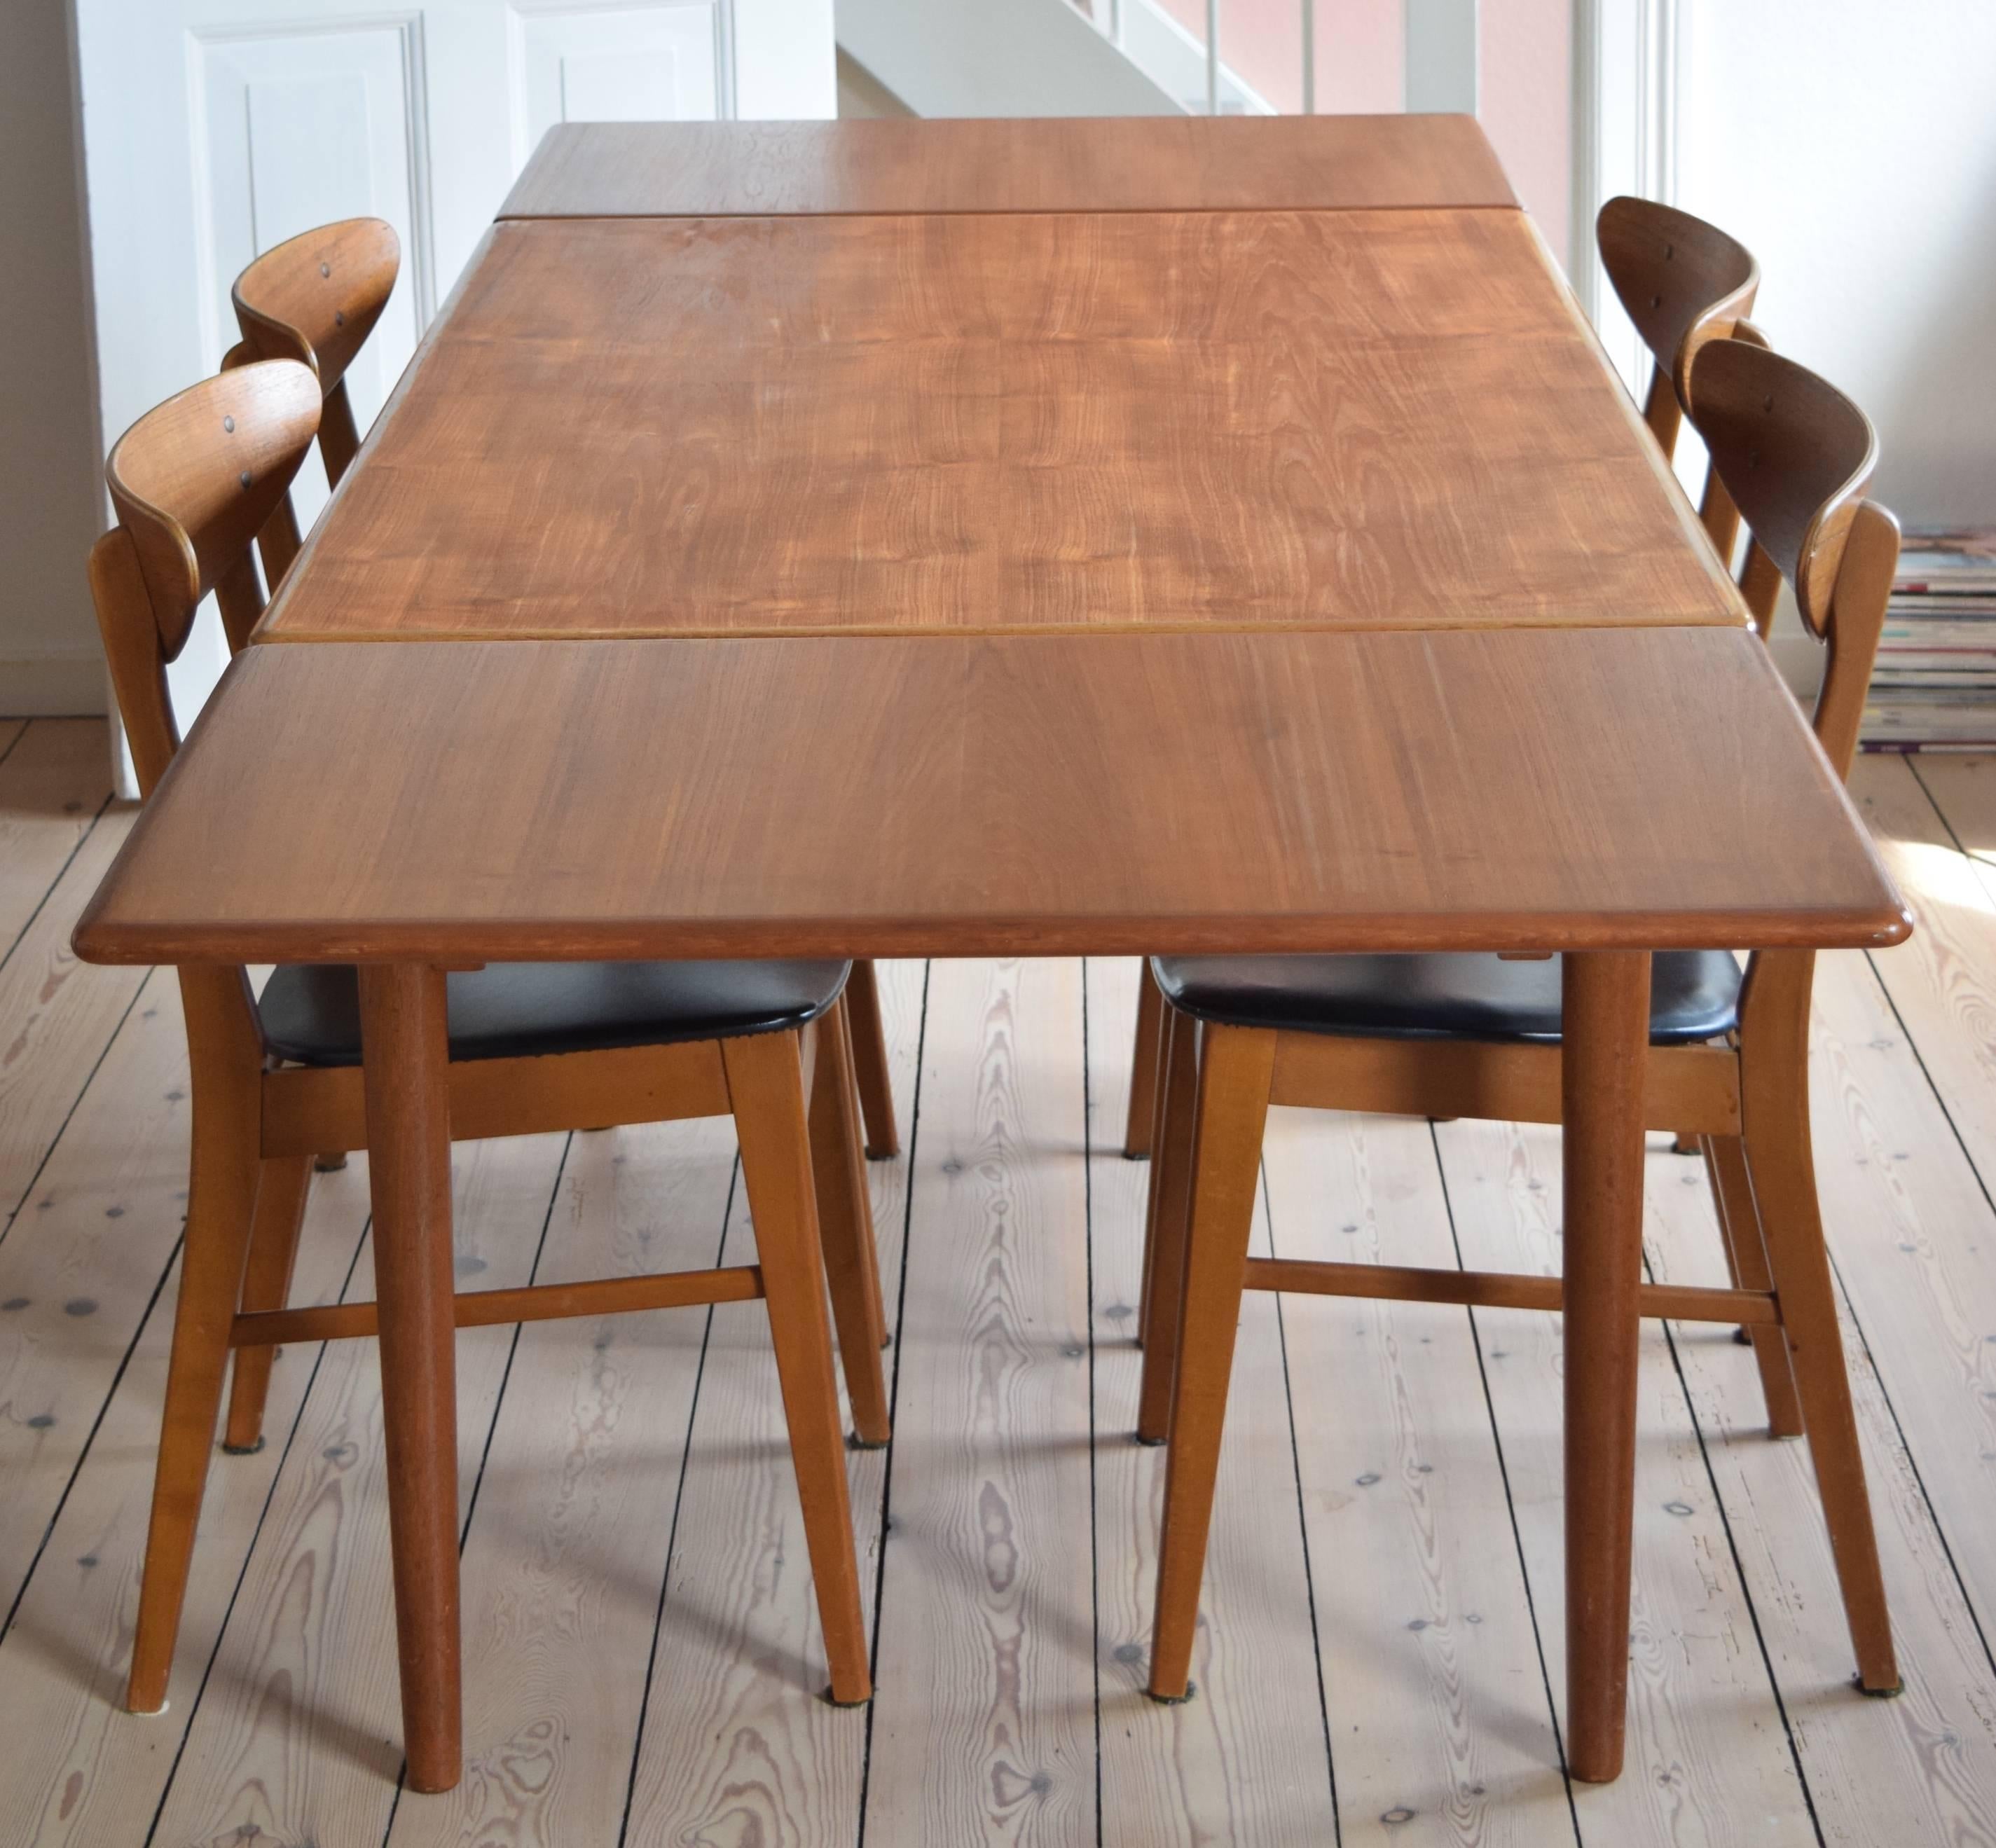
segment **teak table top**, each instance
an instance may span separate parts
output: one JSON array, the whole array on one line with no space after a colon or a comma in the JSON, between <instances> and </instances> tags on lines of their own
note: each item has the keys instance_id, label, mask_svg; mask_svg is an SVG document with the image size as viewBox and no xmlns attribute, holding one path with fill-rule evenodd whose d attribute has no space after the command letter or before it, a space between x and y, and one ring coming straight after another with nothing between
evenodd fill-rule
<instances>
[{"instance_id":1,"label":"teak table top","mask_svg":"<svg viewBox=\"0 0 1996 1848\"><path fill-rule=\"evenodd\" d=\"M162 962L970 954L1884 944L1905 935L1907 918L1846 797L1753 633L1709 628L353 645L250 649L232 665L94 900L75 940L88 960Z\"/></svg>"},{"instance_id":2,"label":"teak table top","mask_svg":"<svg viewBox=\"0 0 1996 1848\"><path fill-rule=\"evenodd\" d=\"M864 213L1515 206L1516 200L1482 129L1467 115L1234 118L588 124L556 126L542 140L500 212L501 219Z\"/></svg>"},{"instance_id":3,"label":"teak table top","mask_svg":"<svg viewBox=\"0 0 1996 1848\"><path fill-rule=\"evenodd\" d=\"M1523 214L1509 209L539 220L496 226L259 630L270 640L1265 628L1743 624L1745 616L1678 490Z\"/></svg>"}]
</instances>

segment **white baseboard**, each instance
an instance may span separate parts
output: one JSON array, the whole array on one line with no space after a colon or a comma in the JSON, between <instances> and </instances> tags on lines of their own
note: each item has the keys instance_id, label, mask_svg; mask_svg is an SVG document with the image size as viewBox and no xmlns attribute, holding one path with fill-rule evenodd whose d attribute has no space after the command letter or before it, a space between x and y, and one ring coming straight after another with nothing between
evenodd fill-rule
<instances>
[{"instance_id":1,"label":"white baseboard","mask_svg":"<svg viewBox=\"0 0 1996 1848\"><path fill-rule=\"evenodd\" d=\"M106 671L102 656L94 652L88 654L0 658L0 718L100 715L108 710Z\"/></svg>"}]
</instances>

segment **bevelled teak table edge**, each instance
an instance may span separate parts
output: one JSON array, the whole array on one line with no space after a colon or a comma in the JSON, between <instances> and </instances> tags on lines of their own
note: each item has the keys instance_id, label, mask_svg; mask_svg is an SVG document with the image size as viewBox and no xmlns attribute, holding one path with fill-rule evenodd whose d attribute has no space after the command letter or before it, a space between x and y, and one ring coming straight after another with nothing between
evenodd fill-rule
<instances>
[{"instance_id":1,"label":"bevelled teak table edge","mask_svg":"<svg viewBox=\"0 0 1996 1848\"><path fill-rule=\"evenodd\" d=\"M1438 952L1529 954L1623 950L1886 948L1907 939L1913 924L1908 908L1818 913L1801 924L1787 914L1733 914L1723 931L1685 916L1609 914L1578 921L1553 914L1471 917L1444 930L1432 914L1380 914L1325 930L1321 917L1121 917L1072 923L992 914L969 931L950 921L884 917L858 924L840 919L719 919L662 930L637 917L583 927L557 919L465 924L447 920L341 931L305 924L243 929L196 927L163 936L142 927L104 922L92 902L74 931L71 945L81 959L96 965L135 966L284 963L424 964L455 969L486 962L893 958L929 959L1252 953L1331 955Z\"/></svg>"},{"instance_id":2,"label":"bevelled teak table edge","mask_svg":"<svg viewBox=\"0 0 1996 1848\"><path fill-rule=\"evenodd\" d=\"M234 662L75 927L79 956L119 962L415 962L822 956L1881 947L1908 934L1908 916L1862 822L1753 634L1703 628L832 639L351 643L338 648L253 647ZM1711 728L1697 748L1685 731L1702 714ZM1672 662L1692 687L1658 683Z\"/></svg>"}]
</instances>

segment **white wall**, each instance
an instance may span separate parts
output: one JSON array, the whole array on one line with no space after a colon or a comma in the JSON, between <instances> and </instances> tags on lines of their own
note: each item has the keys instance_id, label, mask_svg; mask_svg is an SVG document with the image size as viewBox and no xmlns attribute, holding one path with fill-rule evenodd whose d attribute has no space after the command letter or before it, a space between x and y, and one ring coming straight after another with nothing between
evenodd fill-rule
<instances>
[{"instance_id":1,"label":"white wall","mask_svg":"<svg viewBox=\"0 0 1996 1848\"><path fill-rule=\"evenodd\" d=\"M0 0L0 714L102 711L107 689L85 579L85 557L100 528L95 410L91 393L83 235L77 197L72 71L67 0Z\"/></svg>"},{"instance_id":2,"label":"white wall","mask_svg":"<svg viewBox=\"0 0 1996 1848\"><path fill-rule=\"evenodd\" d=\"M1908 524L1996 520L1996 0L1679 0L1685 11L1678 136L1678 203L1723 225L1756 251L1764 274L1757 315L1777 348L1822 373L1857 400L1879 427L1883 458L1874 492Z\"/></svg>"}]
</instances>

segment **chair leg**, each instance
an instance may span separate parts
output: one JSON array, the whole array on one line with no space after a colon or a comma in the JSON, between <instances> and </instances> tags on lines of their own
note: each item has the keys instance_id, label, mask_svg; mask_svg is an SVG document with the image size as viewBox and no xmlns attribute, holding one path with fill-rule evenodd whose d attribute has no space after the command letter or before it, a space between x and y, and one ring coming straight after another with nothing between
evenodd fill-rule
<instances>
[{"instance_id":1,"label":"chair leg","mask_svg":"<svg viewBox=\"0 0 1996 1848\"><path fill-rule=\"evenodd\" d=\"M818 1221L841 1363L845 1371L858 1442L866 1448L885 1445L890 1435L886 1390L880 1356L886 1334L869 1200L864 1171L842 1003L817 1023L819 1041L809 1108L809 1135Z\"/></svg>"},{"instance_id":2,"label":"chair leg","mask_svg":"<svg viewBox=\"0 0 1996 1848\"><path fill-rule=\"evenodd\" d=\"M804 1527L831 1674L830 1698L838 1705L857 1704L870 1698L872 1689L834 1374L824 1265L817 1221L797 1036L784 1033L725 1041L721 1046L762 1272Z\"/></svg>"},{"instance_id":3,"label":"chair leg","mask_svg":"<svg viewBox=\"0 0 1996 1848\"><path fill-rule=\"evenodd\" d=\"M847 1112L848 1131L842 1144L848 1158L848 1185L852 1192L856 1220L863 1239L859 1273L865 1289L866 1311L874 1347L884 1350L890 1344L869 1186L865 1171L863 1109L859 1102L855 1045L852 1031L852 1015L842 999L837 1009L845 1081L843 1096Z\"/></svg>"},{"instance_id":4,"label":"chair leg","mask_svg":"<svg viewBox=\"0 0 1996 1848\"><path fill-rule=\"evenodd\" d=\"M1145 1244L1144 1289L1139 1326L1144 1353L1137 1430L1138 1441L1155 1444L1165 1440L1179 1330L1179 1306L1188 1219L1191 1209L1200 1038L1199 1024L1192 1017L1174 1011L1168 1014L1164 1038L1165 1075L1160 1093L1158 1138L1152 1165Z\"/></svg>"},{"instance_id":5,"label":"chair leg","mask_svg":"<svg viewBox=\"0 0 1996 1848\"><path fill-rule=\"evenodd\" d=\"M313 1164L311 1157L298 1156L262 1161L240 1306L246 1313L280 1309L286 1303L295 1260ZM232 1454L250 1454L261 1448L263 1413L275 1348L269 1344L236 1349L222 1448Z\"/></svg>"},{"instance_id":6,"label":"chair leg","mask_svg":"<svg viewBox=\"0 0 1996 1848\"><path fill-rule=\"evenodd\" d=\"M1199 1602L1273 1068L1276 1034L1271 1030L1210 1027L1205 1030L1199 1065L1192 1199L1185 1254L1171 1410L1149 1691L1155 1698L1174 1702L1187 1698Z\"/></svg>"},{"instance_id":7,"label":"chair leg","mask_svg":"<svg viewBox=\"0 0 1996 1848\"><path fill-rule=\"evenodd\" d=\"M163 1711L220 1403L232 1318L239 1298L256 1203L259 1166L260 1076L255 1053L234 1058L201 1044L193 1024L197 1010L189 1007L194 1114L188 1219L127 1701L134 1713Z\"/></svg>"},{"instance_id":8,"label":"chair leg","mask_svg":"<svg viewBox=\"0 0 1996 1848\"><path fill-rule=\"evenodd\" d=\"M1860 1686L1874 1695L1895 1692L1901 1688L1856 1422L1841 1342L1834 1287L1820 1217L1811 1142L1805 1012L1801 1043L1783 1058L1743 1032L1743 1098L1746 1154L1769 1263L1788 1337L1801 1406L1858 1664Z\"/></svg>"},{"instance_id":9,"label":"chair leg","mask_svg":"<svg viewBox=\"0 0 1996 1848\"><path fill-rule=\"evenodd\" d=\"M1167 1135L1166 1113L1169 1095L1168 1069L1174 1014L1168 1008L1158 1026L1150 1089L1152 1094L1151 1119L1144 1145L1148 1156L1163 1148ZM1140 1298L1135 1340L1140 1349L1147 1344L1151 1309L1155 1263L1155 1231L1161 1180L1157 1163L1154 1161L1147 1189ZM1182 1124L1186 1135L1191 1134L1189 1116ZM1196 1058L1196 1025L1192 1053L1187 1056ZM1187 1066L1186 1077L1189 1083L1193 1066Z\"/></svg>"},{"instance_id":10,"label":"chair leg","mask_svg":"<svg viewBox=\"0 0 1996 1848\"><path fill-rule=\"evenodd\" d=\"M347 1151L329 1151L322 1152L313 1159L313 1165L315 1172L324 1173L343 1171L348 1165L349 1154Z\"/></svg>"},{"instance_id":11,"label":"chair leg","mask_svg":"<svg viewBox=\"0 0 1996 1848\"><path fill-rule=\"evenodd\" d=\"M865 1149L869 1158L883 1161L900 1154L887 1052L874 963L863 960L855 962L845 991L855 1075L865 1126Z\"/></svg>"},{"instance_id":12,"label":"chair leg","mask_svg":"<svg viewBox=\"0 0 1996 1848\"><path fill-rule=\"evenodd\" d=\"M1140 961L1140 981L1124 1153L1127 1158L1143 1159L1152 1153L1153 1117L1160 1075L1165 1004L1152 975L1148 958Z\"/></svg>"},{"instance_id":13,"label":"chair leg","mask_svg":"<svg viewBox=\"0 0 1996 1848\"><path fill-rule=\"evenodd\" d=\"M1743 1143L1736 1137L1704 1137L1702 1140L1729 1272L1735 1287L1764 1292L1773 1287ZM1804 1425L1785 1334L1778 1326L1760 1325L1745 1331L1756 1354L1771 1437L1794 1439L1803 1434Z\"/></svg>"}]
</instances>

